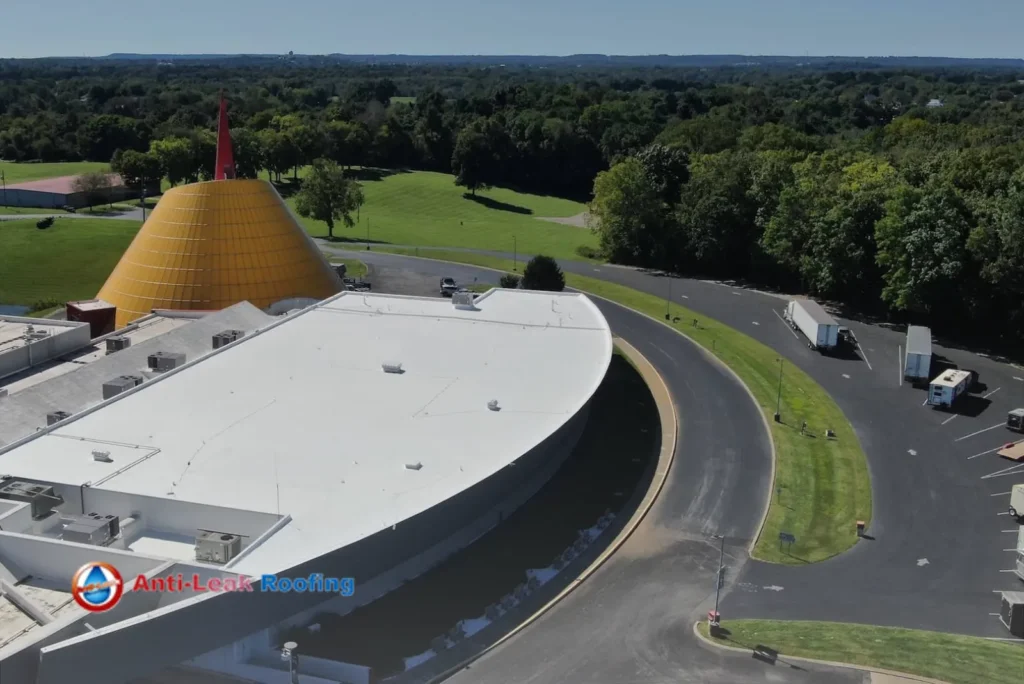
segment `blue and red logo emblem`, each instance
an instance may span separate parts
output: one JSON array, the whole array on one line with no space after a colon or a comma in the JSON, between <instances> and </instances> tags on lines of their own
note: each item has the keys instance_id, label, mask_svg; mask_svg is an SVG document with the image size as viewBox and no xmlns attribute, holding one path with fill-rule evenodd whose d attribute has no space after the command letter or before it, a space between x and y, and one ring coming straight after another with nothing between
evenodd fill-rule
<instances>
[{"instance_id":1,"label":"blue and red logo emblem","mask_svg":"<svg viewBox=\"0 0 1024 684\"><path fill-rule=\"evenodd\" d=\"M118 570L108 563L100 562L91 562L81 567L75 574L72 580L72 594L75 601L83 608L88 611L95 612L105 611L114 607L120 599L124 590L124 582Z\"/></svg>"}]
</instances>

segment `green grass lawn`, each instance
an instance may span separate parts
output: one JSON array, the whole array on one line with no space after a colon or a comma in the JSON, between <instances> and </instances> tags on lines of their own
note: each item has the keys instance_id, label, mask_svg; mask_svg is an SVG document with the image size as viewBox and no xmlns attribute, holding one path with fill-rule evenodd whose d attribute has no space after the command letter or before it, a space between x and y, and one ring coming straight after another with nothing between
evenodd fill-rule
<instances>
[{"instance_id":1,"label":"green grass lawn","mask_svg":"<svg viewBox=\"0 0 1024 684\"><path fill-rule=\"evenodd\" d=\"M529 254L542 253L558 257L579 259L575 249L582 245L597 247L597 238L587 229L539 220L535 217L568 217L584 212L585 205L564 199L519 193L511 190L496 188L479 192L477 201L464 196L465 189L454 185L454 176L429 172L400 172L375 180L361 180L366 201L359 213L360 224L352 228L336 225L334 235L343 241L362 242L367 240L398 245L416 245L438 247L459 247L512 252L514 248ZM326 223L300 218L311 236L327 237ZM294 199L288 199L289 204L294 207Z\"/></svg>"},{"instance_id":2,"label":"green grass lawn","mask_svg":"<svg viewBox=\"0 0 1024 684\"><path fill-rule=\"evenodd\" d=\"M358 279L364 277L367 272L367 267L363 262L356 259L344 258L329 254L324 253L325 258L327 258L330 263L335 265L342 264L346 264L346 273L345 277L350 277Z\"/></svg>"},{"instance_id":3,"label":"green grass lawn","mask_svg":"<svg viewBox=\"0 0 1024 684\"><path fill-rule=\"evenodd\" d=\"M64 213L62 210L31 207L10 207L0 206L0 215L36 215L43 214L56 216Z\"/></svg>"},{"instance_id":4,"label":"green grass lawn","mask_svg":"<svg viewBox=\"0 0 1024 684\"><path fill-rule=\"evenodd\" d=\"M30 306L41 300L72 300L94 297L141 226L138 222L123 220L58 218L50 229L37 230L35 219L0 221L0 303Z\"/></svg>"},{"instance_id":5,"label":"green grass lawn","mask_svg":"<svg viewBox=\"0 0 1024 684\"><path fill-rule=\"evenodd\" d=\"M100 170L109 171L109 164L98 162L35 163L20 163L0 161L0 171L4 171L5 183L10 184L85 173Z\"/></svg>"},{"instance_id":6,"label":"green grass lawn","mask_svg":"<svg viewBox=\"0 0 1024 684\"><path fill-rule=\"evenodd\" d=\"M747 648L763 645L779 651L781 661L787 656L805 657L898 671L936 679L954 684L1019 684L1024 681L1024 646L1018 643L1000 642L974 637L906 629L823 622L794 622L759 620L723 621L722 625L729 633L722 641L725 645ZM700 625L701 634L707 636L707 622Z\"/></svg>"},{"instance_id":7,"label":"green grass lawn","mask_svg":"<svg viewBox=\"0 0 1024 684\"><path fill-rule=\"evenodd\" d=\"M672 315L680 320L672 324L731 367L751 390L768 421L776 450L776 478L767 520L752 555L762 560L791 564L821 561L844 551L856 544L856 520L871 521L871 490L866 458L851 425L830 396L805 373L786 362L781 406L782 424L774 422L779 373L778 356L772 349L723 324L673 304ZM566 274L567 285L614 301L662 320L665 314L665 300L626 287L583 276ZM511 272L512 261L455 251L389 248L385 251L473 264ZM797 537L791 548L779 548L778 536L782 530ZM800 435L800 422L808 421L808 435ZM836 432L836 440L824 439L826 428ZM700 329L691 327L692 318L699 318Z\"/></svg>"}]
</instances>

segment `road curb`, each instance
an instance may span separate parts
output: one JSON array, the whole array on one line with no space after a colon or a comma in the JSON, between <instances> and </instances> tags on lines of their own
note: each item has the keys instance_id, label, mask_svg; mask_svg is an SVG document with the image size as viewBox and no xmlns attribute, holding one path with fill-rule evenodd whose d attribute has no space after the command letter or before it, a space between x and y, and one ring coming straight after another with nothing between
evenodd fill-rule
<instances>
[{"instance_id":1,"label":"road curb","mask_svg":"<svg viewBox=\"0 0 1024 684\"><path fill-rule=\"evenodd\" d=\"M585 569L554 597L496 642L428 680L431 684L445 680L509 640L541 617L566 597L577 587L607 562L614 554L630 538L656 502L666 482L675 457L678 429L676 407L665 382L650 362L631 345L621 338L613 338L615 343L639 372L654 397L662 427L662 442L652 482L640 504L626 525L604 551Z\"/></svg>"},{"instance_id":2,"label":"road curb","mask_svg":"<svg viewBox=\"0 0 1024 684\"><path fill-rule=\"evenodd\" d=\"M785 656L786 660L840 668L885 675L907 682L913 682L923 684L949 684L947 682L926 677L895 671L834 661L829 661L781 654ZM699 629L702 621L696 621L693 626L693 633L700 641L712 648L738 653L753 654L752 649L724 645L702 634Z\"/></svg>"},{"instance_id":3,"label":"road curb","mask_svg":"<svg viewBox=\"0 0 1024 684\"><path fill-rule=\"evenodd\" d=\"M566 288L615 304L664 326L693 344L715 363L732 375L743 388L761 416L763 425L770 445L771 459L770 485L759 525L748 547L748 556L760 561L754 554L754 550L764 530L776 485L777 469L777 455L775 441L765 412L758 403L753 393L736 371L704 346L683 332L659 319L608 298L577 288L568 287ZM413 256L391 252L381 251L394 256L427 260L462 266L468 266L504 274L508 271L485 266L429 257Z\"/></svg>"}]
</instances>

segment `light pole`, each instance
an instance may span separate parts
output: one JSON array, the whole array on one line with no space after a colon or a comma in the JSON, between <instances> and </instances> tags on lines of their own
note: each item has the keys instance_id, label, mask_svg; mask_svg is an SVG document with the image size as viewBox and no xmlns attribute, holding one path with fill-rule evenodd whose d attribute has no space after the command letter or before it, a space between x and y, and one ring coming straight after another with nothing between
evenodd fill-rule
<instances>
[{"instance_id":1,"label":"light pole","mask_svg":"<svg viewBox=\"0 0 1024 684\"><path fill-rule=\"evenodd\" d=\"M781 358L778 358L780 372L779 373L779 381L777 399L777 406L774 418L775 422L781 422L781 416L780 412L781 408L781 396L783 372L783 362Z\"/></svg>"},{"instance_id":2,"label":"light pole","mask_svg":"<svg viewBox=\"0 0 1024 684\"><path fill-rule=\"evenodd\" d=\"M516 237L517 236L513 235L514 257L514 272L517 272L517 242Z\"/></svg>"},{"instance_id":3,"label":"light pole","mask_svg":"<svg viewBox=\"0 0 1024 684\"><path fill-rule=\"evenodd\" d=\"M0 169L0 183L2 183L3 191L3 205L6 206L7 204L6 188L5 173Z\"/></svg>"},{"instance_id":4,"label":"light pole","mask_svg":"<svg viewBox=\"0 0 1024 684\"><path fill-rule=\"evenodd\" d=\"M367 229L366 250L369 251L370 249L370 220L368 216Z\"/></svg>"},{"instance_id":5,"label":"light pole","mask_svg":"<svg viewBox=\"0 0 1024 684\"><path fill-rule=\"evenodd\" d=\"M716 583L716 597L714 613L714 620L716 627L719 621L719 605L720 591L722 584L724 561L724 553L725 535L714 535L714 538L717 538L721 540L720 552L720 560Z\"/></svg>"},{"instance_id":6,"label":"light pole","mask_svg":"<svg viewBox=\"0 0 1024 684\"><path fill-rule=\"evenodd\" d=\"M291 682L293 684L299 684L298 659L297 648L298 646L296 642L291 641L284 644L281 653L281 659L288 662Z\"/></svg>"},{"instance_id":7,"label":"light pole","mask_svg":"<svg viewBox=\"0 0 1024 684\"><path fill-rule=\"evenodd\" d=\"M668 294L666 300L666 310L665 319L670 321L670 305L672 293L672 278L671 273L668 277Z\"/></svg>"}]
</instances>

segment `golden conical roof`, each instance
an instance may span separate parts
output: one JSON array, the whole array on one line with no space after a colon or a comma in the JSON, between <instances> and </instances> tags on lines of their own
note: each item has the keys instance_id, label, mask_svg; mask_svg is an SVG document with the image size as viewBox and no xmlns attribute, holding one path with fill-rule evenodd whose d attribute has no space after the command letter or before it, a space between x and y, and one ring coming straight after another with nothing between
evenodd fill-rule
<instances>
[{"instance_id":1,"label":"golden conical roof","mask_svg":"<svg viewBox=\"0 0 1024 684\"><path fill-rule=\"evenodd\" d=\"M116 327L122 327L156 309L191 310L218 310L245 300L262 309L287 298L325 298L341 291L344 285L269 182L258 180L224 180L183 185L165 193L96 297L117 306Z\"/></svg>"}]
</instances>

